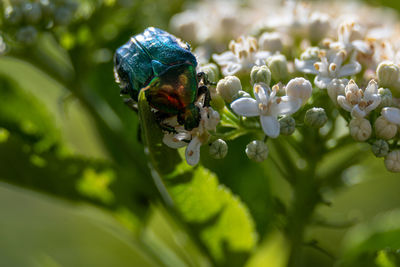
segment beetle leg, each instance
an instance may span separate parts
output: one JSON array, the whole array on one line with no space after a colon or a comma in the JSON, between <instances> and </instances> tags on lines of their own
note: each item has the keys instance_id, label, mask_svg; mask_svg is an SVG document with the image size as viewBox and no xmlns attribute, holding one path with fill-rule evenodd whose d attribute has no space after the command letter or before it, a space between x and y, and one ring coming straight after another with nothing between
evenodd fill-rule
<instances>
[{"instance_id":1,"label":"beetle leg","mask_svg":"<svg viewBox=\"0 0 400 267\"><path fill-rule=\"evenodd\" d=\"M211 97L210 92L207 86L203 85L198 88L198 97L202 96L204 93L204 101L203 106L206 107L210 107L210 105Z\"/></svg>"},{"instance_id":2,"label":"beetle leg","mask_svg":"<svg viewBox=\"0 0 400 267\"><path fill-rule=\"evenodd\" d=\"M157 122L161 129L161 130L165 131L169 133L173 133L176 134L177 132L174 127L164 122L164 120L168 118L169 117L167 114L159 112L155 112L157 113L154 113L156 122Z\"/></svg>"},{"instance_id":3,"label":"beetle leg","mask_svg":"<svg viewBox=\"0 0 400 267\"><path fill-rule=\"evenodd\" d=\"M204 86L205 85L216 85L216 83L209 81L208 78L207 74L203 72L198 72L197 74L198 80L202 82Z\"/></svg>"}]
</instances>

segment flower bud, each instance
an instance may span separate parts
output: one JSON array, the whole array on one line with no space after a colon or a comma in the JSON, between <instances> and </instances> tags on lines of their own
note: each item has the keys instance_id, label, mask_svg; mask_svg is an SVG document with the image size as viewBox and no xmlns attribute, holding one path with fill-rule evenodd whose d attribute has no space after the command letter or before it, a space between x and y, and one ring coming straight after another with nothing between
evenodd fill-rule
<instances>
[{"instance_id":1,"label":"flower bud","mask_svg":"<svg viewBox=\"0 0 400 267\"><path fill-rule=\"evenodd\" d=\"M392 138L396 135L397 131L397 125L392 123L387 120L386 120L384 116L379 116L376 120L374 124L375 130L375 132L378 138L382 138L383 139L388 140Z\"/></svg>"},{"instance_id":2,"label":"flower bud","mask_svg":"<svg viewBox=\"0 0 400 267\"><path fill-rule=\"evenodd\" d=\"M272 56L267 59L267 65L271 71L272 77L275 81L280 81L285 80L288 76L288 66L287 61L285 56L281 54L277 54Z\"/></svg>"},{"instance_id":3,"label":"flower bud","mask_svg":"<svg viewBox=\"0 0 400 267\"><path fill-rule=\"evenodd\" d=\"M320 49L317 47L309 47L301 54L300 59L303 61L319 61L319 59Z\"/></svg>"},{"instance_id":4,"label":"flower bud","mask_svg":"<svg viewBox=\"0 0 400 267\"><path fill-rule=\"evenodd\" d=\"M326 36L329 31L331 26L330 23L330 19L328 15L323 13L315 12L311 15L310 19L309 30L309 36L311 41L315 43L319 42L321 40Z\"/></svg>"},{"instance_id":5,"label":"flower bud","mask_svg":"<svg viewBox=\"0 0 400 267\"><path fill-rule=\"evenodd\" d=\"M400 69L397 65L392 62L388 61L383 61L385 62L380 63L378 67L377 68L377 75L380 87L390 87L396 84L400 78Z\"/></svg>"},{"instance_id":6,"label":"flower bud","mask_svg":"<svg viewBox=\"0 0 400 267\"><path fill-rule=\"evenodd\" d=\"M288 96L290 96L301 99L302 101L303 106L311 96L312 94L312 87L311 83L307 80L303 78L299 77L300 78L295 78L291 80L290 80L285 89Z\"/></svg>"},{"instance_id":7,"label":"flower bud","mask_svg":"<svg viewBox=\"0 0 400 267\"><path fill-rule=\"evenodd\" d=\"M245 151L249 159L251 159L257 162L261 162L265 160L267 158L268 154L268 148L266 144L262 141L258 140L254 140L247 145Z\"/></svg>"},{"instance_id":8,"label":"flower bud","mask_svg":"<svg viewBox=\"0 0 400 267\"><path fill-rule=\"evenodd\" d=\"M345 87L347 86L348 82L348 80L346 79L337 79L335 78L328 84L327 89L328 94L332 101L336 104L337 104L337 97L340 95L345 95Z\"/></svg>"},{"instance_id":9,"label":"flower bud","mask_svg":"<svg viewBox=\"0 0 400 267\"><path fill-rule=\"evenodd\" d=\"M226 103L231 103L234 99L234 97L242 88L240 80L235 76L228 76L219 81L216 89L219 95L223 98Z\"/></svg>"},{"instance_id":10,"label":"flower bud","mask_svg":"<svg viewBox=\"0 0 400 267\"><path fill-rule=\"evenodd\" d=\"M254 66L251 71L250 78L251 76L251 84L253 85L256 83L263 83L269 86L271 81L271 72L267 66L265 65L261 66Z\"/></svg>"},{"instance_id":11,"label":"flower bud","mask_svg":"<svg viewBox=\"0 0 400 267\"><path fill-rule=\"evenodd\" d=\"M294 133L296 124L295 120L290 116L286 116L279 119L280 127L280 133L284 135L290 135Z\"/></svg>"},{"instance_id":12,"label":"flower bud","mask_svg":"<svg viewBox=\"0 0 400 267\"><path fill-rule=\"evenodd\" d=\"M218 139L212 143L209 148L209 152L212 157L216 159L222 159L226 156L228 151L228 147L225 141L221 139Z\"/></svg>"},{"instance_id":13,"label":"flower bud","mask_svg":"<svg viewBox=\"0 0 400 267\"><path fill-rule=\"evenodd\" d=\"M279 33L275 32L269 33L271 32L265 32L260 36L259 43L259 49L269 51L273 53L282 51L283 47L282 39Z\"/></svg>"},{"instance_id":14,"label":"flower bud","mask_svg":"<svg viewBox=\"0 0 400 267\"><path fill-rule=\"evenodd\" d=\"M326 123L328 118L327 117L325 110L322 108L317 108L315 107L308 110L307 111L305 115L304 121L308 126L316 128L320 128Z\"/></svg>"},{"instance_id":15,"label":"flower bud","mask_svg":"<svg viewBox=\"0 0 400 267\"><path fill-rule=\"evenodd\" d=\"M379 139L372 144L371 149L373 153L376 157L384 157L388 155L389 151L389 147L388 143L385 140Z\"/></svg>"},{"instance_id":16,"label":"flower bud","mask_svg":"<svg viewBox=\"0 0 400 267\"><path fill-rule=\"evenodd\" d=\"M391 152L386 156L385 161L385 165L387 169L388 170L392 172L400 172L400 150L398 149Z\"/></svg>"},{"instance_id":17,"label":"flower bud","mask_svg":"<svg viewBox=\"0 0 400 267\"><path fill-rule=\"evenodd\" d=\"M212 63L208 63L208 64L201 66L199 69L200 72L204 72L206 74L207 78L208 81L211 82L216 83L218 80L219 74L219 70L216 64Z\"/></svg>"},{"instance_id":18,"label":"flower bud","mask_svg":"<svg viewBox=\"0 0 400 267\"><path fill-rule=\"evenodd\" d=\"M42 11L39 3L32 2L34 3L27 2L22 6L22 10L24 14L24 16L27 22L31 24L35 24L35 23L39 22L42 16Z\"/></svg>"},{"instance_id":19,"label":"flower bud","mask_svg":"<svg viewBox=\"0 0 400 267\"><path fill-rule=\"evenodd\" d=\"M18 6L8 6L4 11L4 19L7 23L12 25L16 25L21 22L23 15L22 11L21 10Z\"/></svg>"},{"instance_id":20,"label":"flower bud","mask_svg":"<svg viewBox=\"0 0 400 267\"><path fill-rule=\"evenodd\" d=\"M371 136L372 130L371 124L370 124L369 120L362 118L354 118L349 122L350 133L354 140L359 141L365 141Z\"/></svg>"},{"instance_id":21,"label":"flower bud","mask_svg":"<svg viewBox=\"0 0 400 267\"><path fill-rule=\"evenodd\" d=\"M37 35L37 30L32 26L27 26L18 30L18 31L16 35L16 39L20 42L26 45L30 45L34 43L36 41Z\"/></svg>"},{"instance_id":22,"label":"flower bud","mask_svg":"<svg viewBox=\"0 0 400 267\"><path fill-rule=\"evenodd\" d=\"M381 102L379 106L380 108L387 107L391 106L393 101L392 93L391 93L390 89L386 88L379 88L378 92L381 97Z\"/></svg>"}]
</instances>

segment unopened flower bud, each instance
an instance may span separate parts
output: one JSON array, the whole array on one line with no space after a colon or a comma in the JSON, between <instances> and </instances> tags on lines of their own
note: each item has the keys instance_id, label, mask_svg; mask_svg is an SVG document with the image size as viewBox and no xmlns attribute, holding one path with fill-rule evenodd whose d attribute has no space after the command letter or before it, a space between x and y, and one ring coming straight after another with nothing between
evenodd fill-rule
<instances>
[{"instance_id":1,"label":"unopened flower bud","mask_svg":"<svg viewBox=\"0 0 400 267\"><path fill-rule=\"evenodd\" d=\"M381 116L379 116L376 120L374 124L375 130L377 137L387 140L388 140L392 138L396 135L397 131L397 125L392 123L385 119L385 117Z\"/></svg>"},{"instance_id":2,"label":"unopened flower bud","mask_svg":"<svg viewBox=\"0 0 400 267\"><path fill-rule=\"evenodd\" d=\"M318 61L319 60L319 56L320 50L318 47L309 47L301 54L300 58L301 60L305 61L312 60L310 61L314 60Z\"/></svg>"},{"instance_id":3,"label":"unopened flower bud","mask_svg":"<svg viewBox=\"0 0 400 267\"><path fill-rule=\"evenodd\" d=\"M400 151L399 149L391 151L386 157L385 160L385 165L387 169L388 170L392 172L400 172Z\"/></svg>"},{"instance_id":4,"label":"unopened flower bud","mask_svg":"<svg viewBox=\"0 0 400 267\"><path fill-rule=\"evenodd\" d=\"M346 79L337 79L335 78L328 84L327 89L328 94L332 101L336 104L337 104L337 97L340 95L345 95L345 87L347 86L348 82L348 80Z\"/></svg>"},{"instance_id":5,"label":"unopened flower bud","mask_svg":"<svg viewBox=\"0 0 400 267\"><path fill-rule=\"evenodd\" d=\"M35 23L39 22L42 16L42 12L40 4L38 3L32 2L34 3L27 2L22 6L22 10L24 14L24 16L27 22L31 24L35 24Z\"/></svg>"},{"instance_id":6,"label":"unopened flower bud","mask_svg":"<svg viewBox=\"0 0 400 267\"><path fill-rule=\"evenodd\" d=\"M209 152L212 157L216 159L224 159L227 154L228 150L228 146L225 141L221 139L218 139L212 143L209 148Z\"/></svg>"},{"instance_id":7,"label":"unopened flower bud","mask_svg":"<svg viewBox=\"0 0 400 267\"><path fill-rule=\"evenodd\" d=\"M268 148L266 144L262 141L258 140L254 140L247 145L245 151L249 159L251 159L257 162L261 162L265 160L267 158L268 154Z\"/></svg>"},{"instance_id":8,"label":"unopened flower bud","mask_svg":"<svg viewBox=\"0 0 400 267\"><path fill-rule=\"evenodd\" d=\"M206 74L208 82L209 81L215 83L218 81L219 74L219 70L216 64L212 63L208 63L208 64L201 66L199 69L200 72L204 72Z\"/></svg>"},{"instance_id":9,"label":"unopened flower bud","mask_svg":"<svg viewBox=\"0 0 400 267\"><path fill-rule=\"evenodd\" d=\"M400 78L400 69L397 65L392 62L388 61L383 61L385 62L380 63L377 69L377 75L379 83L380 86L385 87L390 87L396 84Z\"/></svg>"},{"instance_id":10,"label":"unopened flower bud","mask_svg":"<svg viewBox=\"0 0 400 267\"><path fill-rule=\"evenodd\" d=\"M309 30L309 36L311 41L315 43L319 42L321 40L326 36L329 31L331 26L330 23L330 19L328 15L323 13L315 12L311 15L310 19Z\"/></svg>"},{"instance_id":11,"label":"unopened flower bud","mask_svg":"<svg viewBox=\"0 0 400 267\"><path fill-rule=\"evenodd\" d=\"M241 90L232 98L235 100L239 98L246 97L251 97L251 95L245 91Z\"/></svg>"},{"instance_id":12,"label":"unopened flower bud","mask_svg":"<svg viewBox=\"0 0 400 267\"><path fill-rule=\"evenodd\" d=\"M392 105L392 101L393 99L392 94L390 90L391 89L385 88L379 88L378 92L381 97L381 102L379 107L383 108L384 107L388 107Z\"/></svg>"},{"instance_id":13,"label":"unopened flower bud","mask_svg":"<svg viewBox=\"0 0 400 267\"><path fill-rule=\"evenodd\" d=\"M389 151L389 147L388 143L385 140L379 139L372 144L371 149L373 153L376 157L384 157L388 155Z\"/></svg>"},{"instance_id":14,"label":"unopened flower bud","mask_svg":"<svg viewBox=\"0 0 400 267\"><path fill-rule=\"evenodd\" d=\"M267 64L271 72L273 80L276 81L281 81L285 80L288 76L288 66L287 61L285 56L281 54L277 54L272 56L267 59Z\"/></svg>"},{"instance_id":15,"label":"unopened flower bud","mask_svg":"<svg viewBox=\"0 0 400 267\"><path fill-rule=\"evenodd\" d=\"M16 39L20 42L26 45L30 45L34 43L36 41L37 35L37 30L32 26L27 26L18 30L18 31L16 35Z\"/></svg>"},{"instance_id":16,"label":"unopened flower bud","mask_svg":"<svg viewBox=\"0 0 400 267\"><path fill-rule=\"evenodd\" d=\"M307 80L303 78L299 77L300 78L295 78L291 80L290 80L285 89L287 95L293 97L298 98L302 100L302 104L304 105L311 96L312 94L312 87L311 83Z\"/></svg>"},{"instance_id":17,"label":"unopened flower bud","mask_svg":"<svg viewBox=\"0 0 400 267\"><path fill-rule=\"evenodd\" d=\"M4 19L8 24L15 25L21 22L23 15L22 11L21 10L18 6L8 6L4 11Z\"/></svg>"},{"instance_id":18,"label":"unopened flower bud","mask_svg":"<svg viewBox=\"0 0 400 267\"><path fill-rule=\"evenodd\" d=\"M273 53L282 51L283 48L282 39L279 33L275 32L269 33L271 32L265 32L260 36L259 43L259 49L269 51Z\"/></svg>"},{"instance_id":19,"label":"unopened flower bud","mask_svg":"<svg viewBox=\"0 0 400 267\"><path fill-rule=\"evenodd\" d=\"M251 84L259 83L263 83L269 86L271 81L271 72L267 66L265 65L261 66L254 66L251 71L250 78L251 76Z\"/></svg>"},{"instance_id":20,"label":"unopened flower bud","mask_svg":"<svg viewBox=\"0 0 400 267\"><path fill-rule=\"evenodd\" d=\"M234 97L242 88L240 80L235 76L226 76L225 78L220 80L217 85L216 89L219 95L223 98L226 103L231 103L234 99Z\"/></svg>"},{"instance_id":21,"label":"unopened flower bud","mask_svg":"<svg viewBox=\"0 0 400 267\"><path fill-rule=\"evenodd\" d=\"M354 140L362 142L362 141L366 141L371 135L372 131L372 128L370 123L369 120L362 118L354 118L349 122L350 133Z\"/></svg>"},{"instance_id":22,"label":"unopened flower bud","mask_svg":"<svg viewBox=\"0 0 400 267\"><path fill-rule=\"evenodd\" d=\"M296 124L295 120L290 116L286 116L279 119L280 127L280 133L284 135L290 135L294 133Z\"/></svg>"},{"instance_id":23,"label":"unopened flower bud","mask_svg":"<svg viewBox=\"0 0 400 267\"><path fill-rule=\"evenodd\" d=\"M327 117L325 110L323 108L319 108L315 107L308 110L307 111L305 115L304 121L308 126L316 128L320 128L326 123L328 118Z\"/></svg>"}]
</instances>

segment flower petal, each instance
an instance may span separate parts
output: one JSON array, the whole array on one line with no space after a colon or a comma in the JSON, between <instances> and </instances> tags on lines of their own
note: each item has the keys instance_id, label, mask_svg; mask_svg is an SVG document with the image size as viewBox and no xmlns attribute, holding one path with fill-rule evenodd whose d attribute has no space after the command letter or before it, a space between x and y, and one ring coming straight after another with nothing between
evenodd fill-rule
<instances>
[{"instance_id":1,"label":"flower petal","mask_svg":"<svg viewBox=\"0 0 400 267\"><path fill-rule=\"evenodd\" d=\"M226 76L230 76L235 74L241 70L242 69L242 65L238 63L233 62L229 62L222 70L223 75Z\"/></svg>"},{"instance_id":2,"label":"flower petal","mask_svg":"<svg viewBox=\"0 0 400 267\"><path fill-rule=\"evenodd\" d=\"M373 95L379 94L378 93L378 85L376 81L375 80L371 80L368 84L367 88L365 90L365 96L364 96L367 100L371 100L368 98L373 97Z\"/></svg>"},{"instance_id":3,"label":"flower petal","mask_svg":"<svg viewBox=\"0 0 400 267\"><path fill-rule=\"evenodd\" d=\"M365 41L360 40L356 40L352 42L352 45L355 49L364 54L370 54L371 52L371 50L369 46Z\"/></svg>"},{"instance_id":4,"label":"flower petal","mask_svg":"<svg viewBox=\"0 0 400 267\"><path fill-rule=\"evenodd\" d=\"M395 124L400 125L400 109L392 107L387 107L383 108L381 113L385 118L386 119L390 122Z\"/></svg>"},{"instance_id":5,"label":"flower petal","mask_svg":"<svg viewBox=\"0 0 400 267\"><path fill-rule=\"evenodd\" d=\"M230 62L236 62L237 60L236 56L230 51L226 51L221 54L213 54L212 57L215 62L219 65L226 65Z\"/></svg>"},{"instance_id":6,"label":"flower petal","mask_svg":"<svg viewBox=\"0 0 400 267\"><path fill-rule=\"evenodd\" d=\"M235 113L241 116L250 117L258 116L260 114L257 101L255 99L244 97L246 98L240 98L236 100L231 103L231 107Z\"/></svg>"},{"instance_id":7,"label":"flower petal","mask_svg":"<svg viewBox=\"0 0 400 267\"><path fill-rule=\"evenodd\" d=\"M165 134L163 138L163 143L169 147L176 149L183 147L187 145L187 143L183 141L180 140L183 140L179 138L173 133L167 133L169 134Z\"/></svg>"},{"instance_id":8,"label":"flower petal","mask_svg":"<svg viewBox=\"0 0 400 267\"><path fill-rule=\"evenodd\" d=\"M279 136L280 132L280 126L278 121L277 118L276 118L272 116L260 116L260 120L261 124L263 130L266 135L272 138L275 138Z\"/></svg>"},{"instance_id":9,"label":"flower petal","mask_svg":"<svg viewBox=\"0 0 400 267\"><path fill-rule=\"evenodd\" d=\"M268 87L265 86L267 85L260 83L258 83L254 85L253 90L255 97L258 103L261 103L265 105L268 105L269 95L270 91Z\"/></svg>"},{"instance_id":10,"label":"flower petal","mask_svg":"<svg viewBox=\"0 0 400 267\"><path fill-rule=\"evenodd\" d=\"M280 97L280 101L279 104L276 102L272 103L270 108L270 112L271 116L288 115L292 114L299 110L303 101L299 98L298 98L291 96L282 96L284 97Z\"/></svg>"},{"instance_id":11,"label":"flower petal","mask_svg":"<svg viewBox=\"0 0 400 267\"><path fill-rule=\"evenodd\" d=\"M201 143L197 136L194 138L193 138L187 147L185 153L186 160L189 165L193 166L198 164L200 157L200 149Z\"/></svg>"},{"instance_id":12,"label":"flower petal","mask_svg":"<svg viewBox=\"0 0 400 267\"><path fill-rule=\"evenodd\" d=\"M345 110L349 112L351 112L353 108L354 107L347 102L349 101L347 101L345 96L341 95L340 94L337 98L337 102L339 105L340 106Z\"/></svg>"},{"instance_id":13,"label":"flower petal","mask_svg":"<svg viewBox=\"0 0 400 267\"><path fill-rule=\"evenodd\" d=\"M331 78L322 76L321 75L317 75L314 80L314 83L318 88L323 89L327 88L328 84L333 80Z\"/></svg>"},{"instance_id":14,"label":"flower petal","mask_svg":"<svg viewBox=\"0 0 400 267\"><path fill-rule=\"evenodd\" d=\"M314 63L318 61L314 60L310 60L302 61L304 60L295 59L295 66L297 70L305 73L312 74L318 74L319 72L315 69L314 64Z\"/></svg>"},{"instance_id":15,"label":"flower petal","mask_svg":"<svg viewBox=\"0 0 400 267\"><path fill-rule=\"evenodd\" d=\"M342 66L339 71L338 76L339 77L350 76L359 73L361 70L361 66L357 61L353 61L347 64Z\"/></svg>"},{"instance_id":16,"label":"flower petal","mask_svg":"<svg viewBox=\"0 0 400 267\"><path fill-rule=\"evenodd\" d=\"M368 114L365 111L360 109L358 104L354 106L351 112L352 117L357 118L363 118Z\"/></svg>"},{"instance_id":17,"label":"flower petal","mask_svg":"<svg viewBox=\"0 0 400 267\"><path fill-rule=\"evenodd\" d=\"M378 107L381 102L381 96L378 94L372 94L374 95L369 95L368 98L364 98L367 99L365 100L372 101L365 109L365 110L367 114Z\"/></svg>"}]
</instances>

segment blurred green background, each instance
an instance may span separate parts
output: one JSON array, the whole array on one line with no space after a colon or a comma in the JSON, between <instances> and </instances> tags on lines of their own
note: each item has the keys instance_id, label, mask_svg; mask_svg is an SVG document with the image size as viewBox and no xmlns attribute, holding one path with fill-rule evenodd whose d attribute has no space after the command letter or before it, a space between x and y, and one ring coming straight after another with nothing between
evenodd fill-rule
<instances>
[{"instance_id":1,"label":"blurred green background","mask_svg":"<svg viewBox=\"0 0 400 267\"><path fill-rule=\"evenodd\" d=\"M103 1L80 1L77 10L77 18L65 25L49 30L45 28L38 31L37 42L27 45L11 42L11 49L0 58L0 266L209 266L215 264L205 254L176 215L161 204L161 197L151 177L143 146L137 139L138 116L124 105L114 80L112 57L114 51L132 35L151 25L168 30L170 17L183 10L189 3L183 0ZM364 160L346 171L340 178L344 186L337 190L326 191L332 206L319 206L316 212L320 217L338 224L328 228L316 223L307 229L306 238L316 241L330 253L322 252L311 245L303 259L303 266L332 266L342 255L349 262L349 266L392 266L390 260L393 250L400 248L400 177L385 170L382 162L366 151ZM224 185L247 206L258 233L258 246L245 258L230 256L231 261L225 261L225 266L240 266L246 262L248 266L281 266L289 249L276 231L281 219L277 209L291 198L291 191L287 183L272 172L272 163L258 164L248 161L243 148L252 138L240 137L229 144L229 154L223 161L215 161L203 156L202 164L216 174L220 183ZM5 40L19 30L17 26L8 26L3 18L1 33ZM400 4L394 1L370 1L375 6L387 5L400 10ZM369 264L354 265L360 258L363 254ZM356 226L342 225L344 221L357 222ZM368 253L382 251L370 258ZM9 1L3 1L3 10Z\"/></svg>"}]
</instances>

